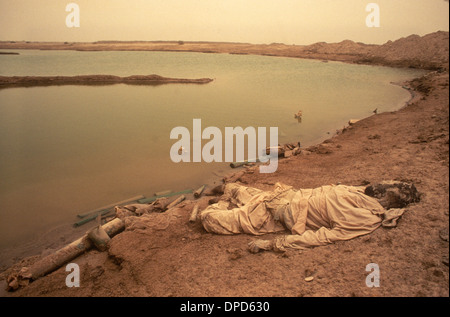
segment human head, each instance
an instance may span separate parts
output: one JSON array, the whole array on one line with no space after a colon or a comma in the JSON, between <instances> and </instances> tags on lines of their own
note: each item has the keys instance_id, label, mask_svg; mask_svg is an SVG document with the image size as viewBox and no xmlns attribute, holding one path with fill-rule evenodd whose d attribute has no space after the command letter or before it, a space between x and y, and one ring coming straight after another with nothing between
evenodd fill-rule
<instances>
[{"instance_id":1,"label":"human head","mask_svg":"<svg viewBox=\"0 0 450 317\"><path fill-rule=\"evenodd\" d=\"M412 203L420 201L420 195L416 188L413 184L405 182L397 181L387 181L367 186L365 190L365 194L372 197L376 198L385 209L396 208L403 208Z\"/></svg>"}]
</instances>

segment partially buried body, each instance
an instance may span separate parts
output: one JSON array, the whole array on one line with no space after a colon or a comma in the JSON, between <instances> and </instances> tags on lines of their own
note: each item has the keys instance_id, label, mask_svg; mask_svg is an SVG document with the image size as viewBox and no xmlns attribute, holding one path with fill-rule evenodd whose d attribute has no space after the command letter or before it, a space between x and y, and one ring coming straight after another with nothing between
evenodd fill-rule
<instances>
[{"instance_id":1,"label":"partially buried body","mask_svg":"<svg viewBox=\"0 0 450 317\"><path fill-rule=\"evenodd\" d=\"M419 194L413 184L397 182L385 182L370 186L360 186L328 185L313 189L298 189L279 183L275 184L273 191L265 191L232 183L224 185L224 193L219 202L211 205L199 214L202 224L206 231L218 234L235 234L244 233L254 235L260 235L288 230L293 234L281 236L272 240L256 240L249 243L249 251L254 253L265 250L283 251L287 248L301 249L329 244L338 241L347 240L370 233L382 225L388 227L395 226L397 220L404 212L403 208L410 203L419 201Z\"/></svg>"}]
</instances>

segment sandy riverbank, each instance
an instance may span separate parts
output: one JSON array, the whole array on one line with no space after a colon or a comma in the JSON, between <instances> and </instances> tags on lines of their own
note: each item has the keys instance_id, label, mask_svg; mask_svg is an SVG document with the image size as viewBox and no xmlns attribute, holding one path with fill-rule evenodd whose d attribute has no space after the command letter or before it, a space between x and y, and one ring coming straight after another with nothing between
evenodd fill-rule
<instances>
[{"instance_id":1,"label":"sandy riverbank","mask_svg":"<svg viewBox=\"0 0 450 317\"><path fill-rule=\"evenodd\" d=\"M398 111L378 114L362 120L335 136L318 145L303 149L302 154L280 161L278 171L273 174L261 174L254 168L247 169L236 181L263 189L270 189L277 181L299 188L308 188L337 183L356 185L394 179L412 181L423 195L421 201L411 206L400 221L398 227L390 230L380 228L370 235L344 242L299 252L291 250L283 254L268 252L253 255L246 250L247 243L255 238L247 235L221 236L206 233L200 225L187 222L195 201L189 200L178 206L167 230L157 230L149 228L127 230L112 239L107 252L91 251L76 259L82 272L80 289L70 289L65 286L66 271L62 268L14 293L4 294L10 296L295 296L449 296L448 271L449 135L448 120L449 116L448 99L448 55L438 67L443 70L409 82L416 95L409 105ZM368 263L378 263L381 270L381 288L365 287L365 268ZM3 273L0 280L11 271L36 260L34 256ZM207 206L209 197L199 199L202 207ZM304 278L311 275L315 277L313 282L305 282ZM447 241L442 239L446 229Z\"/></svg>"}]
</instances>

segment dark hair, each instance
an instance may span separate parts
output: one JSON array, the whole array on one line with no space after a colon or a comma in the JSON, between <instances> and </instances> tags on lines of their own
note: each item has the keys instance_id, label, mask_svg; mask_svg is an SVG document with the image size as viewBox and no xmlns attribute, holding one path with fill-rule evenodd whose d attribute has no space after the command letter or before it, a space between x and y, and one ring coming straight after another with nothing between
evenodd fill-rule
<instances>
[{"instance_id":1,"label":"dark hair","mask_svg":"<svg viewBox=\"0 0 450 317\"><path fill-rule=\"evenodd\" d=\"M389 181L387 182L383 182L372 185L367 186L365 190L365 194L372 197L376 198L384 208L388 209L393 208L403 208L412 203L419 202L420 200L420 194L414 185L410 183L397 181Z\"/></svg>"}]
</instances>

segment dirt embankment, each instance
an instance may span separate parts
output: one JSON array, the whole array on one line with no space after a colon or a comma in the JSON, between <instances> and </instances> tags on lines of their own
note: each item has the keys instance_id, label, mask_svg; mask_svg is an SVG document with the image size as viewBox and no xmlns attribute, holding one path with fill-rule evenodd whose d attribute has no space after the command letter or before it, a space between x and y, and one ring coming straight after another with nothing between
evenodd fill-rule
<instances>
[{"instance_id":1,"label":"dirt embankment","mask_svg":"<svg viewBox=\"0 0 450 317\"><path fill-rule=\"evenodd\" d=\"M329 184L359 185L388 180L402 180L414 183L422 196L420 202L409 206L396 228L388 229L381 228L369 235L346 241L302 251L289 250L284 253L267 252L252 254L247 251L247 243L256 238L248 235L221 236L207 233L200 224L188 222L193 205L198 202L203 208L208 205L208 197L183 202L167 216L167 226L159 228L154 226L130 226L123 232L112 239L106 252L90 251L73 261L80 265L81 279L79 288L67 288L65 282L68 273L62 268L13 293L3 294L10 296L244 296L449 296L448 240L449 184L449 74L441 69L409 83L416 95L409 105L398 111L375 114L352 125L323 143L302 150L300 154L280 161L277 173L261 175L255 167L244 169L234 181L263 189L270 189L277 181L299 188L311 188ZM368 263L377 263L380 269L380 287L370 288L365 285ZM0 282L10 273L37 260L39 256L26 259L1 274ZM448 62L448 57L436 63L443 65ZM443 50L448 49L447 42L442 44ZM270 239L276 235L266 235L263 239ZM312 281L304 281L309 276L315 277Z\"/></svg>"},{"instance_id":2,"label":"dirt embankment","mask_svg":"<svg viewBox=\"0 0 450 317\"><path fill-rule=\"evenodd\" d=\"M0 89L4 88L21 87L49 86L56 85L111 85L115 84L142 85L159 85L172 83L195 84L205 84L214 80L208 78L194 79L172 78L163 77L158 75L137 75L125 77L122 77L110 75L82 75L80 76L0 76Z\"/></svg>"}]
</instances>

